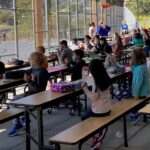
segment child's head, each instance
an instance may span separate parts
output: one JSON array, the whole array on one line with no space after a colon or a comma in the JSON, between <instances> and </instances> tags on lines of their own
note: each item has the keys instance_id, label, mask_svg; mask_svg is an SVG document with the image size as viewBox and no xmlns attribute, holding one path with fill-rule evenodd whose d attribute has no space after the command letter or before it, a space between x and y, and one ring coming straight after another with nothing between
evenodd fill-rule
<instances>
[{"instance_id":1,"label":"child's head","mask_svg":"<svg viewBox=\"0 0 150 150\"><path fill-rule=\"evenodd\" d=\"M90 62L89 66L89 70L93 77L95 82L96 87L96 91L99 89L102 91L106 90L111 84L111 80L107 73L105 68L101 60L95 59L94 59Z\"/></svg>"},{"instance_id":2,"label":"child's head","mask_svg":"<svg viewBox=\"0 0 150 150\"><path fill-rule=\"evenodd\" d=\"M66 40L62 40L60 43L60 47L62 50L66 48L68 48L68 44Z\"/></svg>"},{"instance_id":3,"label":"child's head","mask_svg":"<svg viewBox=\"0 0 150 150\"><path fill-rule=\"evenodd\" d=\"M73 44L78 45L78 41L77 38L73 38L72 41Z\"/></svg>"},{"instance_id":4,"label":"child's head","mask_svg":"<svg viewBox=\"0 0 150 150\"><path fill-rule=\"evenodd\" d=\"M107 43L107 41L105 37L101 37L100 40L100 44L102 45L106 45Z\"/></svg>"},{"instance_id":5,"label":"child's head","mask_svg":"<svg viewBox=\"0 0 150 150\"><path fill-rule=\"evenodd\" d=\"M86 35L84 39L84 40L85 43L89 43L91 39L92 38L88 35Z\"/></svg>"},{"instance_id":6,"label":"child's head","mask_svg":"<svg viewBox=\"0 0 150 150\"><path fill-rule=\"evenodd\" d=\"M114 38L118 37L119 35L116 31L114 34Z\"/></svg>"},{"instance_id":7,"label":"child's head","mask_svg":"<svg viewBox=\"0 0 150 150\"><path fill-rule=\"evenodd\" d=\"M142 35L139 33L135 33L135 39L142 39Z\"/></svg>"},{"instance_id":8,"label":"child's head","mask_svg":"<svg viewBox=\"0 0 150 150\"><path fill-rule=\"evenodd\" d=\"M93 22L88 25L91 26L95 27L95 23Z\"/></svg>"},{"instance_id":9,"label":"child's head","mask_svg":"<svg viewBox=\"0 0 150 150\"><path fill-rule=\"evenodd\" d=\"M41 54L38 52L33 52L30 56L29 61L30 59L30 63L33 67L38 68L43 66L45 61L43 54Z\"/></svg>"},{"instance_id":10,"label":"child's head","mask_svg":"<svg viewBox=\"0 0 150 150\"><path fill-rule=\"evenodd\" d=\"M5 67L4 63L0 61L0 78L1 80L5 72Z\"/></svg>"},{"instance_id":11,"label":"child's head","mask_svg":"<svg viewBox=\"0 0 150 150\"><path fill-rule=\"evenodd\" d=\"M104 24L103 21L100 20L99 23L99 25L103 25Z\"/></svg>"},{"instance_id":12,"label":"child's head","mask_svg":"<svg viewBox=\"0 0 150 150\"><path fill-rule=\"evenodd\" d=\"M110 45L106 45L104 48L104 52L107 54L112 54L112 47Z\"/></svg>"},{"instance_id":13,"label":"child's head","mask_svg":"<svg viewBox=\"0 0 150 150\"><path fill-rule=\"evenodd\" d=\"M122 20L122 24L126 24L126 20Z\"/></svg>"},{"instance_id":14,"label":"child's head","mask_svg":"<svg viewBox=\"0 0 150 150\"><path fill-rule=\"evenodd\" d=\"M131 58L131 65L140 65L146 63L146 56L145 56L143 48L139 48L141 47L137 48L133 50L132 49Z\"/></svg>"},{"instance_id":15,"label":"child's head","mask_svg":"<svg viewBox=\"0 0 150 150\"><path fill-rule=\"evenodd\" d=\"M41 54L45 54L45 47L43 46L38 46L36 50L38 52Z\"/></svg>"},{"instance_id":16,"label":"child's head","mask_svg":"<svg viewBox=\"0 0 150 150\"><path fill-rule=\"evenodd\" d=\"M84 51L79 49L75 50L73 53L73 57L74 59L72 60L77 61L83 60L82 59L84 56Z\"/></svg>"},{"instance_id":17,"label":"child's head","mask_svg":"<svg viewBox=\"0 0 150 150\"><path fill-rule=\"evenodd\" d=\"M94 38L94 40L100 40L100 36L99 35L95 35Z\"/></svg>"}]
</instances>

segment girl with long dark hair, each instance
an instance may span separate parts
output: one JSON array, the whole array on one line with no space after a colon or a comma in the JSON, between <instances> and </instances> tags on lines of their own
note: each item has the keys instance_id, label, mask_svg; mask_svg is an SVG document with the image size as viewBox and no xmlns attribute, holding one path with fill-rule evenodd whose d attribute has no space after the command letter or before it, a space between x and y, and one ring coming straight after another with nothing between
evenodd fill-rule
<instances>
[{"instance_id":1,"label":"girl with long dark hair","mask_svg":"<svg viewBox=\"0 0 150 150\"><path fill-rule=\"evenodd\" d=\"M109 96L108 98L108 90L111 84L111 80L105 69L103 64L100 60L96 59L95 59L91 61L89 65L89 70L93 78L94 82L94 86L92 87L92 91L89 90L87 86L87 83L83 83L82 86L83 89L87 97L91 100L92 104L91 108L81 117L81 120L84 120L90 117L103 117L109 115L111 111L111 101ZM93 141L91 146L91 150L95 150L100 147L101 143L105 136L107 131L107 129L105 129L100 132L98 137L93 137Z\"/></svg>"}]
</instances>

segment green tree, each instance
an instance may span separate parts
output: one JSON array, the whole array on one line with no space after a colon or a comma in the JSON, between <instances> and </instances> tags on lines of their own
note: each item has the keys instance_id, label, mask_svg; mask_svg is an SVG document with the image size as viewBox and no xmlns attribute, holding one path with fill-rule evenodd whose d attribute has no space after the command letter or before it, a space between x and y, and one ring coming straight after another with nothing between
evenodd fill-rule
<instances>
[{"instance_id":1,"label":"green tree","mask_svg":"<svg viewBox=\"0 0 150 150\"><path fill-rule=\"evenodd\" d=\"M139 0L137 1L135 0L133 1L129 2L131 1L127 2L127 7L136 15L138 13L141 15L150 15L149 7L150 5L150 1L148 0Z\"/></svg>"}]
</instances>

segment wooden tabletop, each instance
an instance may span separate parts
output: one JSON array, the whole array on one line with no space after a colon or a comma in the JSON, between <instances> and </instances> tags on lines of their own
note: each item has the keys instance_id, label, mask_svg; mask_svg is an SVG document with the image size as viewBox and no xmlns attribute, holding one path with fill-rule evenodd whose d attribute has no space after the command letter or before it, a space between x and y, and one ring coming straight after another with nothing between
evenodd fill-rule
<instances>
[{"instance_id":1,"label":"wooden tabletop","mask_svg":"<svg viewBox=\"0 0 150 150\"><path fill-rule=\"evenodd\" d=\"M131 48L123 50L123 53L130 53L134 50Z\"/></svg>"},{"instance_id":2,"label":"wooden tabletop","mask_svg":"<svg viewBox=\"0 0 150 150\"><path fill-rule=\"evenodd\" d=\"M51 90L45 91L35 94L32 95L27 97L22 98L18 100L14 101L10 103L11 105L22 106L26 106L35 107L45 105L48 103L55 102L53 101L59 100L66 97L67 95L67 97L70 96L76 92L82 91L82 89L80 89L73 92L65 93L60 93L52 92ZM94 80L90 77L89 76L86 80L88 84L89 88L92 85L93 81ZM115 75L111 75L110 73L111 78L119 78L122 74ZM75 81L78 82L82 80L77 80L79 81Z\"/></svg>"},{"instance_id":3,"label":"wooden tabletop","mask_svg":"<svg viewBox=\"0 0 150 150\"><path fill-rule=\"evenodd\" d=\"M3 122L9 121L9 120L21 115L22 114L23 115L24 110L22 109L13 108L11 109L5 110L1 112L0 113L0 124L5 123Z\"/></svg>"},{"instance_id":4,"label":"wooden tabletop","mask_svg":"<svg viewBox=\"0 0 150 150\"><path fill-rule=\"evenodd\" d=\"M48 57L47 59L49 63L52 62L58 61L58 58L54 58L52 59Z\"/></svg>"},{"instance_id":5,"label":"wooden tabletop","mask_svg":"<svg viewBox=\"0 0 150 150\"><path fill-rule=\"evenodd\" d=\"M72 94L74 92L64 93L57 93L53 92L50 90L42 92L35 94L34 94L30 96L25 97L18 100L14 101L9 104L19 106L25 106L34 107L46 105L48 103L53 102L57 100L60 100L60 98L62 99L64 97Z\"/></svg>"},{"instance_id":6,"label":"wooden tabletop","mask_svg":"<svg viewBox=\"0 0 150 150\"><path fill-rule=\"evenodd\" d=\"M23 68L28 67L31 65L27 63L27 64L18 65L10 64L5 64L6 71L9 71Z\"/></svg>"},{"instance_id":7,"label":"wooden tabletop","mask_svg":"<svg viewBox=\"0 0 150 150\"><path fill-rule=\"evenodd\" d=\"M63 72L68 70L67 67L59 65L54 67L50 67L46 70L48 70L49 75L53 75L58 73L62 71Z\"/></svg>"},{"instance_id":8,"label":"wooden tabletop","mask_svg":"<svg viewBox=\"0 0 150 150\"><path fill-rule=\"evenodd\" d=\"M5 64L6 71L8 71L20 69L25 68L30 66L30 64L28 63L20 65L10 64ZM48 58L48 62L53 62L58 61L57 57L56 59L52 59Z\"/></svg>"},{"instance_id":9,"label":"wooden tabletop","mask_svg":"<svg viewBox=\"0 0 150 150\"><path fill-rule=\"evenodd\" d=\"M137 112L140 112L138 113L145 114L150 114L150 104L148 104Z\"/></svg>"},{"instance_id":10,"label":"wooden tabletop","mask_svg":"<svg viewBox=\"0 0 150 150\"><path fill-rule=\"evenodd\" d=\"M2 91L6 89L14 87L25 83L26 82L22 79L0 79L0 91Z\"/></svg>"},{"instance_id":11,"label":"wooden tabletop","mask_svg":"<svg viewBox=\"0 0 150 150\"><path fill-rule=\"evenodd\" d=\"M22 79L0 79L0 93L2 93L2 92L7 90L8 89L21 85L25 83L27 83ZM66 72L67 70L67 68L65 67L59 66L55 66L57 67L50 67L48 71L50 77L51 76L56 75L60 72ZM24 68L21 69L26 70L30 68L28 67Z\"/></svg>"}]
</instances>

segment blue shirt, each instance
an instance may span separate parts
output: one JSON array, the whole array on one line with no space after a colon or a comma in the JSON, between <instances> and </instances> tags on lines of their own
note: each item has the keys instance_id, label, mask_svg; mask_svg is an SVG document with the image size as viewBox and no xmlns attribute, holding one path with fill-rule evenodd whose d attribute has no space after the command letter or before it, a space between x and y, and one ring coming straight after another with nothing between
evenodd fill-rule
<instances>
[{"instance_id":1,"label":"blue shirt","mask_svg":"<svg viewBox=\"0 0 150 150\"><path fill-rule=\"evenodd\" d=\"M120 29L123 30L128 30L128 25L126 24L121 24Z\"/></svg>"},{"instance_id":2,"label":"blue shirt","mask_svg":"<svg viewBox=\"0 0 150 150\"><path fill-rule=\"evenodd\" d=\"M65 60L66 58L71 61L72 61L72 50L68 48L67 48L63 50L60 55L61 59L63 57ZM63 65L65 63L62 59L61 62Z\"/></svg>"},{"instance_id":3,"label":"blue shirt","mask_svg":"<svg viewBox=\"0 0 150 150\"><path fill-rule=\"evenodd\" d=\"M105 30L102 26L98 26L97 33L99 36L108 36L108 34L111 29L109 26L106 26Z\"/></svg>"},{"instance_id":4,"label":"blue shirt","mask_svg":"<svg viewBox=\"0 0 150 150\"><path fill-rule=\"evenodd\" d=\"M132 78L132 95L136 97L139 97L148 96L150 92L149 79L149 74L146 62L145 64L137 65L133 65L132 68L133 77Z\"/></svg>"}]
</instances>

